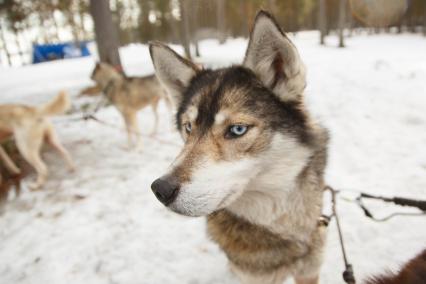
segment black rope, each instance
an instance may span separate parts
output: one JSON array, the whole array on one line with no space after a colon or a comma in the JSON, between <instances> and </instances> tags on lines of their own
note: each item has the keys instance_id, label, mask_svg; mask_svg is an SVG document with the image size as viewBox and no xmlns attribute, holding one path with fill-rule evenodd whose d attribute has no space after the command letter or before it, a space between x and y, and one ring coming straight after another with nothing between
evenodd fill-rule
<instances>
[{"instance_id":1,"label":"black rope","mask_svg":"<svg viewBox=\"0 0 426 284\"><path fill-rule=\"evenodd\" d=\"M411 199L399 197L387 198L389 197L375 196L370 194L364 193L361 192L360 197L360 198L364 198L381 200L385 202L392 203L402 206L406 206L413 207L420 209L422 211L426 211L426 200L421 200Z\"/></svg>"},{"instance_id":2,"label":"black rope","mask_svg":"<svg viewBox=\"0 0 426 284\"><path fill-rule=\"evenodd\" d=\"M125 130L121 127L115 124L104 121L99 119L95 116L91 114L88 115L86 115L82 118L85 120L92 120L98 123L99 124L106 126L110 128L117 129L123 131ZM181 145L177 143L175 143L171 141L166 140L155 137L145 135L132 130L129 130L129 132L140 135L140 136L155 140L163 144L166 144L178 147L181 147Z\"/></svg>"},{"instance_id":3,"label":"black rope","mask_svg":"<svg viewBox=\"0 0 426 284\"><path fill-rule=\"evenodd\" d=\"M91 120L99 124L104 126L122 131L128 131L114 123L107 122L96 117L95 115L100 109L100 108L104 106L102 104L106 101L101 99L98 102L94 109L95 110L84 112L80 116L71 118L68 118L64 120L59 121L59 123L78 121L87 121ZM177 147L181 147L181 144L176 143L156 137L149 136L130 129L129 132L133 134L136 134L149 139L155 140L163 144L166 144L171 145ZM106 102L108 102L110 98L107 98Z\"/></svg>"},{"instance_id":4,"label":"black rope","mask_svg":"<svg viewBox=\"0 0 426 284\"><path fill-rule=\"evenodd\" d=\"M377 196L361 192L360 191L360 195L356 199L357 204L363 211L365 216L375 221L379 222L383 222L387 221L392 218L398 216L422 216L426 215L426 201L397 197L390 198L381 196ZM363 199L369 199L380 200L384 202L397 204L396 205L412 207L419 209L421 212L416 213L400 212L393 213L387 216L382 218L378 218L374 216L371 212L365 205L363 202Z\"/></svg>"}]
</instances>

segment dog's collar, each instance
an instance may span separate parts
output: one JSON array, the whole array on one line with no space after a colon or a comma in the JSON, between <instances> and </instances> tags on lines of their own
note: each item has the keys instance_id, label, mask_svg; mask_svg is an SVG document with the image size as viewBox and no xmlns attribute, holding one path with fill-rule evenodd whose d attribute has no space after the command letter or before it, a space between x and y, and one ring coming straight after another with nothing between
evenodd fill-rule
<instances>
[{"instance_id":1,"label":"dog's collar","mask_svg":"<svg viewBox=\"0 0 426 284\"><path fill-rule=\"evenodd\" d=\"M330 217L325 215L321 215L318 219L317 221L317 225L320 227L325 226L323 227L328 227L329 223L331 218Z\"/></svg>"}]
</instances>

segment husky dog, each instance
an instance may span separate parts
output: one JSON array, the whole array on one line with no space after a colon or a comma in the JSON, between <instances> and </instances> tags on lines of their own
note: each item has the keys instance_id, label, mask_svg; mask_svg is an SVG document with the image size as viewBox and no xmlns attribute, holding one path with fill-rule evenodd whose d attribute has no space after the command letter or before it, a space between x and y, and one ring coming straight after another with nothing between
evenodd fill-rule
<instances>
[{"instance_id":1,"label":"husky dog","mask_svg":"<svg viewBox=\"0 0 426 284\"><path fill-rule=\"evenodd\" d=\"M47 168L40 156L40 151L45 139L51 145L60 153L65 160L70 170L74 170L74 164L70 155L60 142L54 129L52 124L47 117L62 114L70 107L70 101L68 97L65 93L60 93L56 98L44 105L38 107L34 107L12 104L8 104L0 105L0 128L3 138L13 135L19 152L23 157L36 171L38 176L35 182L30 184L30 188L36 189L42 186L46 181L48 174ZM19 174L20 171L4 150L0 148L1 157L8 169L15 174Z\"/></svg>"},{"instance_id":2,"label":"husky dog","mask_svg":"<svg viewBox=\"0 0 426 284\"><path fill-rule=\"evenodd\" d=\"M243 64L239 66L215 70L201 70L194 64L181 57L165 45L155 42L150 45L150 52L158 79L167 88L177 107L177 127L185 141L184 148L172 164L169 172L152 183L151 187L157 198L172 211L189 216L207 216L208 234L223 249L229 260L231 269L243 283L281 283L288 277L293 276L297 284L318 283L318 279L326 236L326 229L320 221L324 183L323 174L326 162L327 132L310 118L303 102L303 95L306 83L304 66L295 47L270 14L261 10L256 17Z\"/></svg>"},{"instance_id":3,"label":"husky dog","mask_svg":"<svg viewBox=\"0 0 426 284\"><path fill-rule=\"evenodd\" d=\"M143 77L126 77L112 66L105 63L97 63L91 77L102 90L104 94L119 111L123 117L126 127L129 147L132 147L132 138L136 136L136 144L140 143L140 133L137 121L137 112L141 109L149 105L152 107L155 116L154 127L151 135L156 134L158 123L158 118L157 107L160 99L164 97L168 105L167 97L163 96L164 92L157 80L155 75Z\"/></svg>"}]
</instances>

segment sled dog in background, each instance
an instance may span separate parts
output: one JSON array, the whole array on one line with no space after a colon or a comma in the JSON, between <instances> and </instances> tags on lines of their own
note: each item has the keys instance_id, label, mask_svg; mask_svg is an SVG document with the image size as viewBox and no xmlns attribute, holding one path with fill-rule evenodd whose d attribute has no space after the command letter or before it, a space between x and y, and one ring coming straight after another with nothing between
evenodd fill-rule
<instances>
[{"instance_id":1,"label":"sled dog in background","mask_svg":"<svg viewBox=\"0 0 426 284\"><path fill-rule=\"evenodd\" d=\"M30 188L36 189L44 185L48 176L48 170L40 155L40 151L44 141L45 140L59 152L66 162L70 170L74 170L74 165L70 155L60 142L52 124L49 120L49 116L60 115L67 111L70 106L70 100L66 93L62 92L54 99L46 104L38 107L33 107L15 104L6 104L0 105L0 131L9 135L13 135L19 152L26 161L36 170L37 178L35 182L30 184ZM2 159L15 174L19 174L19 169L1 148Z\"/></svg>"},{"instance_id":2,"label":"sled dog in background","mask_svg":"<svg viewBox=\"0 0 426 284\"><path fill-rule=\"evenodd\" d=\"M426 283L426 248L423 251L404 265L399 271L395 273L390 270L384 271L386 272L379 276L372 277L365 282L365 284L415 284Z\"/></svg>"},{"instance_id":3,"label":"sled dog in background","mask_svg":"<svg viewBox=\"0 0 426 284\"><path fill-rule=\"evenodd\" d=\"M310 284L319 283L319 274L326 237L326 229L319 220L321 215L328 139L327 131L312 120L305 106L303 96L306 83L305 68L294 45L269 13L261 11L256 17L242 66L213 70L202 70L163 44L155 42L150 45L150 51L158 79L165 86L177 107L176 119L178 128L185 142L184 148L172 164L168 173L153 182L152 189L157 198L166 206L177 213L189 216L207 216L209 235L227 255L231 269L243 283L282 283L287 278L292 276L298 284Z\"/></svg>"},{"instance_id":4,"label":"sled dog in background","mask_svg":"<svg viewBox=\"0 0 426 284\"><path fill-rule=\"evenodd\" d=\"M140 142L141 136L137 120L137 112L148 105L152 107L154 114L154 126L151 135L156 134L158 125L158 115L157 110L158 104L161 98L166 99L167 106L169 106L169 101L161 86L154 75L143 77L126 77L112 66L105 63L97 63L91 77L97 84L101 88L103 93L118 110L121 114L124 120L126 128L129 147L133 146L133 137L136 137L136 145Z\"/></svg>"}]
</instances>

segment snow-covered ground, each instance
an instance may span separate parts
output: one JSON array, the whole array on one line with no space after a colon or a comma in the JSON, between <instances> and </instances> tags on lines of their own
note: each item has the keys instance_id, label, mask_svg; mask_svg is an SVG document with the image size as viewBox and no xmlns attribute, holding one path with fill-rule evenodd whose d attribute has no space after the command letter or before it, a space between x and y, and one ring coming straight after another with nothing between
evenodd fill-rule
<instances>
[{"instance_id":1,"label":"snow-covered ground","mask_svg":"<svg viewBox=\"0 0 426 284\"><path fill-rule=\"evenodd\" d=\"M25 189L18 199L10 198L0 218L0 283L129 283L237 283L227 268L225 255L205 236L205 219L182 217L168 211L157 201L150 189L151 182L163 173L179 149L180 139L170 126L171 117L165 105L161 105L161 123L158 138L172 143L165 143L145 137L142 151L125 150L126 138L123 132L91 122L67 121L67 117L77 117L76 113L54 119L60 137L75 159L78 169L76 173L68 173L59 157L48 148L44 154L50 169L50 178L44 189L34 192ZM307 102L310 109L330 130L331 140L327 181L336 188L357 189L377 194L402 196L426 199L426 39L416 35L397 35L359 36L347 39L347 49L338 49L334 43L326 47L318 46L316 32L298 33L294 40L308 68ZM395 268L426 247L426 217L398 217L385 223L375 223L365 217L356 205L340 200L339 207L347 249L357 277L361 279L385 268ZM97 99L78 98L76 94L82 88L90 84L89 75L94 65L94 58L83 58L12 69L0 69L0 103L10 102L41 103L53 97L60 89L66 89L73 97L75 107L87 102L95 103ZM221 46L214 41L204 41L201 45L202 61L209 65L222 66L241 61L246 45L244 39L234 39ZM323 283L342 283L341 274L343 266L334 223L330 227L328 246L321 277ZM121 49L125 69L131 74L147 74L153 71L146 46L134 45ZM99 112L99 118L118 125L123 124L114 107L106 107ZM143 133L148 134L153 124L152 112L148 109L140 112L139 118ZM369 204L377 215L382 216L394 210L407 210L373 202Z\"/></svg>"}]
</instances>

